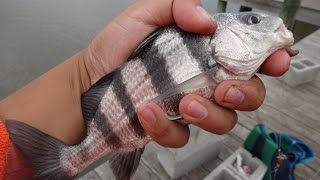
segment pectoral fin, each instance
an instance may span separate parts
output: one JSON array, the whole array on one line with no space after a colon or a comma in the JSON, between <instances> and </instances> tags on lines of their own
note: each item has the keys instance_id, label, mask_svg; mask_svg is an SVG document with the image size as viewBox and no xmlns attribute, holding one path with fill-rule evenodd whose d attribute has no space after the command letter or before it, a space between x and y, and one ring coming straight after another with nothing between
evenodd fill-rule
<instances>
[{"instance_id":1,"label":"pectoral fin","mask_svg":"<svg viewBox=\"0 0 320 180\"><path fill-rule=\"evenodd\" d=\"M182 119L182 117L179 111L179 104L182 98L187 95L190 94L196 94L209 99L211 100L211 98L215 88L219 82L219 81L215 79L215 73L217 72L218 68L217 66L211 69L196 76L180 84L173 88L168 90L151 100L149 101L158 104L163 110L166 114L166 117L170 120L178 120Z\"/></svg>"}]
</instances>

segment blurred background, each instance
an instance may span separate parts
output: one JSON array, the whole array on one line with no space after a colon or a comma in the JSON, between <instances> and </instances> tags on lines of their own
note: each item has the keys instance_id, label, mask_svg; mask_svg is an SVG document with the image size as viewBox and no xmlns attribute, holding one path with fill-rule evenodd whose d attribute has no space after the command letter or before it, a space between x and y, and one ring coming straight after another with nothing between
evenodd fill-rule
<instances>
[{"instance_id":1,"label":"blurred background","mask_svg":"<svg viewBox=\"0 0 320 180\"><path fill-rule=\"evenodd\" d=\"M135 2L134 0L89 0L79 0L75 1L65 0L27 0L0 0L0 100L7 95L25 84L88 45L98 32L114 17L131 4ZM212 14L216 4L209 0L205 0L203 5L208 8Z\"/></svg>"},{"instance_id":2,"label":"blurred background","mask_svg":"<svg viewBox=\"0 0 320 180\"><path fill-rule=\"evenodd\" d=\"M312 61L311 66L297 74L293 74L294 81L300 77L312 77L312 82L301 79L302 85L291 87L282 82L275 79L259 75L263 80L267 89L267 98L259 110L253 113L238 112L239 122L231 132L225 135L221 146L222 150L217 159L212 160L181 177L180 180L202 179L240 147L247 136L257 123L264 123L272 130L280 132L286 132L298 137L312 147L316 154L315 160L310 164L299 166L295 172L296 179L318 179L320 171L320 108L320 77L315 74L319 72L320 54L320 0L203 0L203 5L210 13L223 12L258 11L276 15L282 14L288 21L292 20L290 27L294 34L297 43L295 47L301 50L301 54L292 61L305 60ZM75 1L65 0L0 0L0 99L3 98L87 46L97 33L117 15L135 1L131 0L79 0ZM163 148L151 143L146 150L137 173L136 179L170 179L156 159L156 153ZM97 169L84 176L83 179L110 179L110 173L103 164ZM299 3L295 14L283 13L282 1ZM288 10L293 10L291 6L287 6Z\"/></svg>"},{"instance_id":3,"label":"blurred background","mask_svg":"<svg viewBox=\"0 0 320 180\"><path fill-rule=\"evenodd\" d=\"M0 100L10 93L46 71L55 65L61 62L86 46L101 29L118 14L124 9L135 1L133 0L123 0L119 1L113 0L92 0L88 1L84 0L71 1L59 0L52 1L48 0L1 0L0 5ZM225 3L224 10L228 12L249 11L260 11L277 14L280 10L280 6L269 6L265 4L274 0L263 1L261 0L249 0L244 3L231 0L223 1L229 3L227 7ZM320 17L315 14L302 12L298 13L296 22L298 25L295 29L295 36L299 39L319 28L320 24ZM217 12L218 0L204 0L203 3L205 8L211 13ZM309 9L313 6L312 1L318 0L304 0L303 3L311 12L316 10ZM263 2L262 5L256 2Z\"/></svg>"}]
</instances>

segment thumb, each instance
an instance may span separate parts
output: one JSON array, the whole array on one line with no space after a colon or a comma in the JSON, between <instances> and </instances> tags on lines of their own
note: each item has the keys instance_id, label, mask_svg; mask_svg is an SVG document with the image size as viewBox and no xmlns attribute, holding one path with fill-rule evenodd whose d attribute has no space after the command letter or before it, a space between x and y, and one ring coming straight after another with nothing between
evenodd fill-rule
<instances>
[{"instance_id":1,"label":"thumb","mask_svg":"<svg viewBox=\"0 0 320 180\"><path fill-rule=\"evenodd\" d=\"M164 113L160 107L155 104L152 103L140 106L137 112L138 117L141 124L143 128L152 139L159 144L165 147L178 148L182 147L188 142L189 136L189 130L188 126L184 126L177 123L173 121L168 121Z\"/></svg>"},{"instance_id":2,"label":"thumb","mask_svg":"<svg viewBox=\"0 0 320 180\"><path fill-rule=\"evenodd\" d=\"M84 67L87 73L87 81L83 82L91 82L85 87L89 87L106 74L110 72L127 60L127 59L137 46L150 34L161 27L176 23L181 28L187 31L204 34L213 33L216 26L214 21L205 11L200 5L200 0L165 0L161 1L147 0L142 0L132 5L124 11L104 28L100 33L92 42L86 50L84 61Z\"/></svg>"}]
</instances>

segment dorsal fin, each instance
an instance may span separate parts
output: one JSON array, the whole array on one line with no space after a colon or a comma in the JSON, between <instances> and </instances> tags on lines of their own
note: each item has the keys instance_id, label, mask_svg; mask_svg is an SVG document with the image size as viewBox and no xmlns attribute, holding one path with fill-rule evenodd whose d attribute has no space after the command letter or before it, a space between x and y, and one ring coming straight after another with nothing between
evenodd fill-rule
<instances>
[{"instance_id":1,"label":"dorsal fin","mask_svg":"<svg viewBox=\"0 0 320 180\"><path fill-rule=\"evenodd\" d=\"M147 46L155 40L158 36L164 32L165 28L162 28L152 33L145 39L141 43L130 56L128 59L128 61L129 61L135 58L140 55L140 53L144 50L146 50L146 46Z\"/></svg>"},{"instance_id":2,"label":"dorsal fin","mask_svg":"<svg viewBox=\"0 0 320 180\"><path fill-rule=\"evenodd\" d=\"M84 120L88 121L92 120L106 91L111 82L112 82L115 71L112 72L106 75L97 82L86 92L82 94L81 99L82 112Z\"/></svg>"},{"instance_id":3,"label":"dorsal fin","mask_svg":"<svg viewBox=\"0 0 320 180\"><path fill-rule=\"evenodd\" d=\"M91 121L94 116L105 93L108 87L112 81L115 72L121 70L121 66L112 72L106 75L97 82L86 92L82 94L81 100L83 115L83 116L86 121ZM147 46L155 40L164 30L164 28L162 28L158 30L149 35L135 50L130 56L128 59L128 61L132 60L138 56L139 56L142 51L146 49L146 45Z\"/></svg>"}]
</instances>

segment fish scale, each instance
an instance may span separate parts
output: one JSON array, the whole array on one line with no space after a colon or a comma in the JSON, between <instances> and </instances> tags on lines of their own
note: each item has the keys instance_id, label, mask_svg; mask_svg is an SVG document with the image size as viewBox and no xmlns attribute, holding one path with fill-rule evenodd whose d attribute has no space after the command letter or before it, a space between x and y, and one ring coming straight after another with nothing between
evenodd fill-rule
<instances>
[{"instance_id":1,"label":"fish scale","mask_svg":"<svg viewBox=\"0 0 320 180\"><path fill-rule=\"evenodd\" d=\"M213 94L217 85L224 80L233 79L247 80L251 78L270 54L293 43L293 36L284 26L282 20L278 17L253 12L229 13L213 15L219 26L215 33L210 35L200 35L186 32L175 26L165 27L150 35L133 53L125 64L103 77L86 92L81 97L83 115L88 133L83 141L75 145L67 145L61 141L42 132L35 128L16 120L6 120L6 126L13 141L32 165L37 177L44 179L72 179L102 159L108 157L111 169L117 180L123 180L130 179L136 170L145 146L152 139L145 132L138 120L136 110L142 104L150 102L157 103L164 111L169 119L174 120L180 119L179 108L179 102L186 95L192 93L197 94L214 101ZM179 123L186 124L181 119Z\"/></svg>"}]
</instances>

